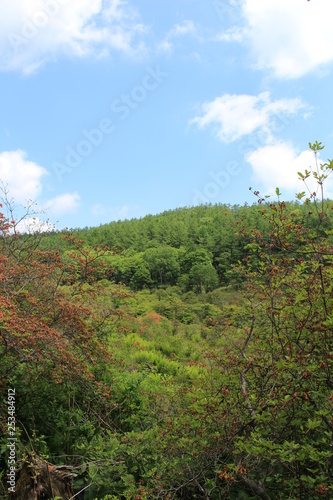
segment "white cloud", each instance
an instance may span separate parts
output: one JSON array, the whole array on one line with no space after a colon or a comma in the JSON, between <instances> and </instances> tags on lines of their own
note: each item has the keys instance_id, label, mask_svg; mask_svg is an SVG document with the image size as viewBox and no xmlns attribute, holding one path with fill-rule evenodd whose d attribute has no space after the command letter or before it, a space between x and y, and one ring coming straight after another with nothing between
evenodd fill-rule
<instances>
[{"instance_id":1,"label":"white cloud","mask_svg":"<svg viewBox=\"0 0 333 500\"><path fill-rule=\"evenodd\" d=\"M244 39L244 30L241 29L237 27L234 27L220 34L216 37L215 36L215 41L228 42L242 42Z\"/></svg>"},{"instance_id":2,"label":"white cloud","mask_svg":"<svg viewBox=\"0 0 333 500\"><path fill-rule=\"evenodd\" d=\"M195 34L196 30L194 23L190 20L186 20L181 24L177 24L172 27L167 36L167 38L171 38L175 37L184 36L190 34Z\"/></svg>"},{"instance_id":3,"label":"white cloud","mask_svg":"<svg viewBox=\"0 0 333 500\"><path fill-rule=\"evenodd\" d=\"M164 40L159 43L158 48L160 51L170 53L174 49L175 45L175 40L185 36L192 35L192 36L196 35L197 31L196 27L193 21L189 20L185 20L182 24L175 24L169 31L166 36Z\"/></svg>"},{"instance_id":4,"label":"white cloud","mask_svg":"<svg viewBox=\"0 0 333 500\"><path fill-rule=\"evenodd\" d=\"M225 94L210 102L206 102L201 105L201 110L203 114L194 118L190 123L197 124L199 128L204 128L212 125L218 138L225 142L232 142L252 133L259 130L265 134L267 142L272 140L272 129L274 120L278 119L282 115L294 115L305 106L300 99L281 99L272 101L269 92L264 92L256 96L244 94L242 95L235 95Z\"/></svg>"},{"instance_id":5,"label":"white cloud","mask_svg":"<svg viewBox=\"0 0 333 500\"><path fill-rule=\"evenodd\" d=\"M243 0L241 6L244 23L242 33L235 27L218 37L225 41L243 41L251 50L255 66L259 69L269 69L276 77L288 79L300 77L312 71L316 70L333 61L333 32L332 28L333 8L332 0L307 1L302 0Z\"/></svg>"},{"instance_id":6,"label":"white cloud","mask_svg":"<svg viewBox=\"0 0 333 500\"><path fill-rule=\"evenodd\" d=\"M6 187L8 184L9 198L13 198L15 203L25 204L27 200L31 200L35 201L42 191L42 184L41 180L43 176L48 174L46 169L33 162L26 159L26 152L20 150L0 153L0 179Z\"/></svg>"},{"instance_id":7,"label":"white cloud","mask_svg":"<svg viewBox=\"0 0 333 500\"><path fill-rule=\"evenodd\" d=\"M78 193L74 192L75 193L66 193L58 196L52 199L47 201L45 205L45 209L53 215L57 216L65 214L72 212L75 212L80 205L80 197Z\"/></svg>"},{"instance_id":8,"label":"white cloud","mask_svg":"<svg viewBox=\"0 0 333 500\"><path fill-rule=\"evenodd\" d=\"M158 51L166 53L171 53L174 47L173 43L172 43L167 40L163 40L158 44L157 49Z\"/></svg>"},{"instance_id":9,"label":"white cloud","mask_svg":"<svg viewBox=\"0 0 333 500\"><path fill-rule=\"evenodd\" d=\"M27 217L18 222L15 227L16 232L23 233L27 233L31 234L43 232L49 232L55 230L55 226L46 221L41 220L37 217Z\"/></svg>"},{"instance_id":10,"label":"white cloud","mask_svg":"<svg viewBox=\"0 0 333 500\"><path fill-rule=\"evenodd\" d=\"M135 10L124 0L2 0L0 4L0 70L20 70L26 73L34 71L45 62L56 57L61 54L65 55L84 56L93 54L98 57L106 56L111 49L132 55L144 50L144 46L141 39L146 30L145 26L141 23Z\"/></svg>"},{"instance_id":11,"label":"white cloud","mask_svg":"<svg viewBox=\"0 0 333 500\"><path fill-rule=\"evenodd\" d=\"M297 172L304 173L305 169L310 170L310 166L314 171L316 168L314 154L309 150L299 152L292 144L280 142L273 144L264 146L246 155L246 160L251 166L253 170L253 175L252 179L256 187L261 186L264 190L263 194L273 195L278 186L284 195L283 189L289 191L294 190L293 193L304 191L309 195L303 181L299 181ZM326 183L325 196L331 196L333 192L333 185L332 180L330 176ZM311 178L306 181L311 192L318 190L318 183Z\"/></svg>"}]
</instances>

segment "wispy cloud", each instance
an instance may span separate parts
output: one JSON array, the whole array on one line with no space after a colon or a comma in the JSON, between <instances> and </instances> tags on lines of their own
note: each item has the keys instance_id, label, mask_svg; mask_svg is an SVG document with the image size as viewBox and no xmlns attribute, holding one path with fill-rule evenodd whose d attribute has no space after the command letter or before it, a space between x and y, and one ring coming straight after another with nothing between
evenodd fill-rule
<instances>
[{"instance_id":1,"label":"wispy cloud","mask_svg":"<svg viewBox=\"0 0 333 500\"><path fill-rule=\"evenodd\" d=\"M45 208L47 212L51 215L58 216L66 214L75 212L80 205L80 197L78 193L74 192L75 193L65 193L45 202Z\"/></svg>"},{"instance_id":2,"label":"wispy cloud","mask_svg":"<svg viewBox=\"0 0 333 500\"><path fill-rule=\"evenodd\" d=\"M171 52L179 41L180 38L188 35L195 36L197 33L197 29L193 21L189 20L185 20L182 24L175 24L169 31L164 39L160 42L158 47L160 51L165 52Z\"/></svg>"},{"instance_id":3,"label":"wispy cloud","mask_svg":"<svg viewBox=\"0 0 333 500\"><path fill-rule=\"evenodd\" d=\"M193 21L189 20L185 20L182 24L176 24L172 27L167 36L167 38L172 38L196 33L196 28Z\"/></svg>"},{"instance_id":4,"label":"wispy cloud","mask_svg":"<svg viewBox=\"0 0 333 500\"><path fill-rule=\"evenodd\" d=\"M236 95L225 94L221 97L217 97L214 101L203 103L200 107L201 114L190 121L191 124L195 124L202 129L212 126L217 137L224 142L232 142L260 130L266 135L266 141L268 142L273 139L272 128L274 118L283 115L294 115L305 106L300 99L281 99L272 101L269 92L263 92L257 96L245 94Z\"/></svg>"},{"instance_id":5,"label":"wispy cloud","mask_svg":"<svg viewBox=\"0 0 333 500\"><path fill-rule=\"evenodd\" d=\"M59 56L75 56L80 57L91 55L102 57L108 54L113 50L132 56L145 51L144 38L147 28L141 21L137 11L125 0L80 0L80 2L68 0L11 0L0 2L0 70L17 70L30 73L38 69L42 64Z\"/></svg>"},{"instance_id":6,"label":"wispy cloud","mask_svg":"<svg viewBox=\"0 0 333 500\"><path fill-rule=\"evenodd\" d=\"M242 29L238 27L233 27L219 34L215 37L215 41L228 42L241 42L244 40L245 36L245 31Z\"/></svg>"}]
</instances>

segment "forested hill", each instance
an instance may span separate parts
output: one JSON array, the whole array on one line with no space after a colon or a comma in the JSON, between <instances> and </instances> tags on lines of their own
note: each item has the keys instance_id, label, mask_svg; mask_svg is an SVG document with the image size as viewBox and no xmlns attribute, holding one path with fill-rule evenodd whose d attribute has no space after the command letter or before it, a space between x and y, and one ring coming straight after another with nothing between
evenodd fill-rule
<instances>
[{"instance_id":1,"label":"forested hill","mask_svg":"<svg viewBox=\"0 0 333 500\"><path fill-rule=\"evenodd\" d=\"M184 208L137 220L110 223L96 228L60 233L16 235L15 222L0 212L0 399L6 403L0 406L0 498L6 498L6 469L19 498L36 498L35 491L50 491L37 498L74 498L74 492L84 491L84 500L225 499L333 499L332 461L333 405L333 258L332 201L310 199L309 203L268 203L239 207L219 205ZM73 485L52 482L58 471L74 471L67 476ZM18 466L9 469L9 456ZM14 433L16 445L7 445Z\"/></svg>"},{"instance_id":2,"label":"forested hill","mask_svg":"<svg viewBox=\"0 0 333 500\"><path fill-rule=\"evenodd\" d=\"M219 286L228 284L233 274L232 267L248 254L248 246L252 241L252 230L256 229L263 232L264 237L268 237L269 219L262 216L266 209L260 204L246 205L242 206L217 204L181 208L156 215L149 215L144 218L114 222L97 227L78 230L77 235L88 245L104 244L118 253L108 260L115 269L113 276L116 282L125 284L135 290L165 285L178 285L185 291L210 291ZM300 223L311 224L308 214L309 206L291 202L286 204L286 213L298 213ZM65 248L66 243L60 241L60 233L53 233L46 238L44 245L55 248Z\"/></svg>"}]
</instances>

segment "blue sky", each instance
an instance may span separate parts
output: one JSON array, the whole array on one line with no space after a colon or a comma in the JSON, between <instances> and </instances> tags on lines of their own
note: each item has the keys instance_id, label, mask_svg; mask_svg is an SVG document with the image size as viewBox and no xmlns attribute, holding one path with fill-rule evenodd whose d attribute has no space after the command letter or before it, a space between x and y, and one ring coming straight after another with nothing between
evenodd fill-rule
<instances>
[{"instance_id":1,"label":"blue sky","mask_svg":"<svg viewBox=\"0 0 333 500\"><path fill-rule=\"evenodd\" d=\"M296 192L303 190L296 173L314 164L307 142L320 140L327 146L321 158L333 157L332 83L333 57L333 0L170 0L3 0L0 5L0 178L17 204L25 204L27 200L34 200L49 219L57 228L94 226L113 220L138 217L180 207L206 203L244 204L255 201L248 188L252 186L264 194L272 194L278 185L285 199L293 199ZM333 187L330 180L325 194L332 197Z\"/></svg>"}]
</instances>

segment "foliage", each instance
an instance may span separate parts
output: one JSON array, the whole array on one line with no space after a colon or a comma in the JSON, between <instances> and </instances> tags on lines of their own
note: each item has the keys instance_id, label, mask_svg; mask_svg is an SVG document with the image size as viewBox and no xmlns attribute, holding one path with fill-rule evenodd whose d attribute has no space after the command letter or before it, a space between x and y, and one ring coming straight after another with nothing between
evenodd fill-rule
<instances>
[{"instance_id":1,"label":"foliage","mask_svg":"<svg viewBox=\"0 0 333 500\"><path fill-rule=\"evenodd\" d=\"M0 215L0 269L1 397L5 401L8 386L16 387L18 452L23 459L27 448L57 463L65 463L77 470L76 490L84 489L87 500L100 499L255 499L328 499L332 497L333 375L332 202L324 199L324 185L333 168L333 162L317 163L316 170L298 174L305 187L296 203L285 203L278 189L276 203L254 191L258 205L240 207L212 206L186 208L135 221L125 221L65 235L18 235L12 218ZM6 405L2 406L1 466L6 467ZM323 146L317 143L309 145L316 156ZM318 188L310 188L312 176Z\"/></svg>"},{"instance_id":2,"label":"foliage","mask_svg":"<svg viewBox=\"0 0 333 500\"><path fill-rule=\"evenodd\" d=\"M1 212L0 217L0 364L0 396L2 402L6 401L8 388L14 388L18 397L16 412L16 420L21 431L22 443L31 447L42 436L47 438L48 452L69 455L81 440L94 433L101 420L107 423L112 405L110 382L105 375L102 381L98 372L102 364L104 373L113 359L108 344L98 333L98 326L112 316L119 317L112 312L90 306L88 299L93 301L94 293L93 285L103 274L108 274L110 270L98 262L107 251L103 248L84 249L80 240L73 235L64 235L64 240L74 248L62 257L55 251L38 249L41 236L29 234L20 235L17 231L17 223ZM6 405L2 403L0 414L3 439L0 444L6 443Z\"/></svg>"}]
</instances>

